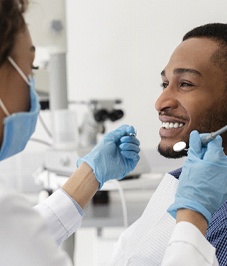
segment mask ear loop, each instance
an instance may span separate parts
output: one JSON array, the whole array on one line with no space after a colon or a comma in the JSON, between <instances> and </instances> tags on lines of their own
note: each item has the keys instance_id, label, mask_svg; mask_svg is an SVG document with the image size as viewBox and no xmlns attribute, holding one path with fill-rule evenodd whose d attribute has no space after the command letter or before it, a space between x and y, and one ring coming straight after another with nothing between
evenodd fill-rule
<instances>
[{"instance_id":1,"label":"mask ear loop","mask_svg":"<svg viewBox=\"0 0 227 266\"><path fill-rule=\"evenodd\" d=\"M1 99L0 100L0 106L5 114L6 116L10 116L10 113L9 113Z\"/></svg>"},{"instance_id":2,"label":"mask ear loop","mask_svg":"<svg viewBox=\"0 0 227 266\"><path fill-rule=\"evenodd\" d=\"M12 65L17 71L26 83L29 87L30 85L30 83L27 77L26 76L16 63L9 55L8 58L9 61Z\"/></svg>"}]
</instances>

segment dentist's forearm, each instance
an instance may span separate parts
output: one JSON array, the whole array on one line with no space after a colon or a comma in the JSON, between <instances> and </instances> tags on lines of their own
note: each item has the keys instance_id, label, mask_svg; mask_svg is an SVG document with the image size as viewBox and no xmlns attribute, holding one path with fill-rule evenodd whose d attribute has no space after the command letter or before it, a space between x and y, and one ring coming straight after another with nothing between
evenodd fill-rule
<instances>
[{"instance_id":1,"label":"dentist's forearm","mask_svg":"<svg viewBox=\"0 0 227 266\"><path fill-rule=\"evenodd\" d=\"M204 216L201 214L195 211L188 209L179 209L177 212L176 217L176 221L177 223L182 221L186 221L191 223L195 225L201 232L204 236L206 233L206 232L208 225L206 220Z\"/></svg>"},{"instance_id":2,"label":"dentist's forearm","mask_svg":"<svg viewBox=\"0 0 227 266\"><path fill-rule=\"evenodd\" d=\"M63 186L62 189L70 196L83 208L85 208L97 191L99 187L99 183L96 178L91 167L87 164L86 163L82 163L79 167L71 176L66 182Z\"/></svg>"}]
</instances>

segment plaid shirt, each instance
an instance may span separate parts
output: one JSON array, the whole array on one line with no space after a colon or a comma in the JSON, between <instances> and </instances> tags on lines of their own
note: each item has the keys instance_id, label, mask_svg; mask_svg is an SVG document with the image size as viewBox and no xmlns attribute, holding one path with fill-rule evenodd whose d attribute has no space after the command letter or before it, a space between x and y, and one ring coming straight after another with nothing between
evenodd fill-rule
<instances>
[{"instance_id":1,"label":"plaid shirt","mask_svg":"<svg viewBox=\"0 0 227 266\"><path fill-rule=\"evenodd\" d=\"M216 255L220 266L227 266L227 200L212 216L212 218L209 226L206 233L206 238L216 249ZM180 175L182 169L180 168L168 173L178 179Z\"/></svg>"}]
</instances>

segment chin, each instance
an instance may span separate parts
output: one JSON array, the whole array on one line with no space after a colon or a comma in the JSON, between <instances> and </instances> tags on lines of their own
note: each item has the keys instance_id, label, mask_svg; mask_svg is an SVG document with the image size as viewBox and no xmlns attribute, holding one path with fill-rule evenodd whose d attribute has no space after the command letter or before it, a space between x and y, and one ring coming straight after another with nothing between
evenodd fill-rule
<instances>
[{"instance_id":1,"label":"chin","mask_svg":"<svg viewBox=\"0 0 227 266\"><path fill-rule=\"evenodd\" d=\"M160 145L160 143L158 147L158 152L163 156L166 158L176 159L181 158L187 156L187 151L184 150L180 152L175 152L172 147L168 147L162 148Z\"/></svg>"}]
</instances>

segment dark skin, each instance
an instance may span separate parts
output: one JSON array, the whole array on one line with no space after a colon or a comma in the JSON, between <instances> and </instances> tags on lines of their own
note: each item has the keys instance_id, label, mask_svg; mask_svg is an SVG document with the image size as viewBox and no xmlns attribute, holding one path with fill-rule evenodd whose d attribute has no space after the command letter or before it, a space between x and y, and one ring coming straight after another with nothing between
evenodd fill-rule
<instances>
[{"instance_id":1,"label":"dark skin","mask_svg":"<svg viewBox=\"0 0 227 266\"><path fill-rule=\"evenodd\" d=\"M1 99L5 105L7 109L10 114L17 112L24 111L28 111L30 108L30 102L29 89L26 83L7 59L0 68L0 77L1 75L0 84L0 91ZM27 77L32 74L32 66L35 54L35 49L32 43L30 35L26 27L21 30L16 39L16 44L13 49L10 55ZM0 107L0 120L2 121L0 124L0 143L2 142L3 130L3 119L7 116Z\"/></svg>"},{"instance_id":2,"label":"dark skin","mask_svg":"<svg viewBox=\"0 0 227 266\"><path fill-rule=\"evenodd\" d=\"M218 48L218 43L212 40L205 38L192 38L181 43L174 51L167 65L161 74L163 82L163 91L156 103L156 108L159 113L159 119L163 122L171 122L175 124L176 128L167 129L163 127L160 130L161 141L159 145L159 150L162 155L172 158L179 157L187 153L175 153L172 148L175 143L179 141L184 141L188 144L189 135L191 131L196 129L201 133L206 133L218 130L226 124L227 110L226 103L227 97L226 82L226 78L222 69L213 63L210 59L212 55ZM223 146L226 154L227 152L227 137L225 133L223 136ZM182 127L177 127L180 123Z\"/></svg>"},{"instance_id":3,"label":"dark skin","mask_svg":"<svg viewBox=\"0 0 227 266\"><path fill-rule=\"evenodd\" d=\"M159 152L164 156L172 158L182 157L188 154L184 151L180 153L173 152L173 145L179 141L185 141L188 146L189 135L191 131L195 129L202 133L213 132L226 125L227 110L226 103L227 99L226 80L225 74L223 70L211 61L211 57L218 48L218 43L212 40L205 38L192 38L183 42L175 49L167 65L161 74L163 83L163 91L156 103L156 108L159 113L159 118L161 122L172 122L175 128L169 128L161 127L160 132L161 140L159 146ZM206 220L200 213L187 209L180 209L177 211L176 222L178 223L184 221L192 223L205 235L208 226ZM227 155L227 134L222 134L223 140L223 149Z\"/></svg>"}]
</instances>

